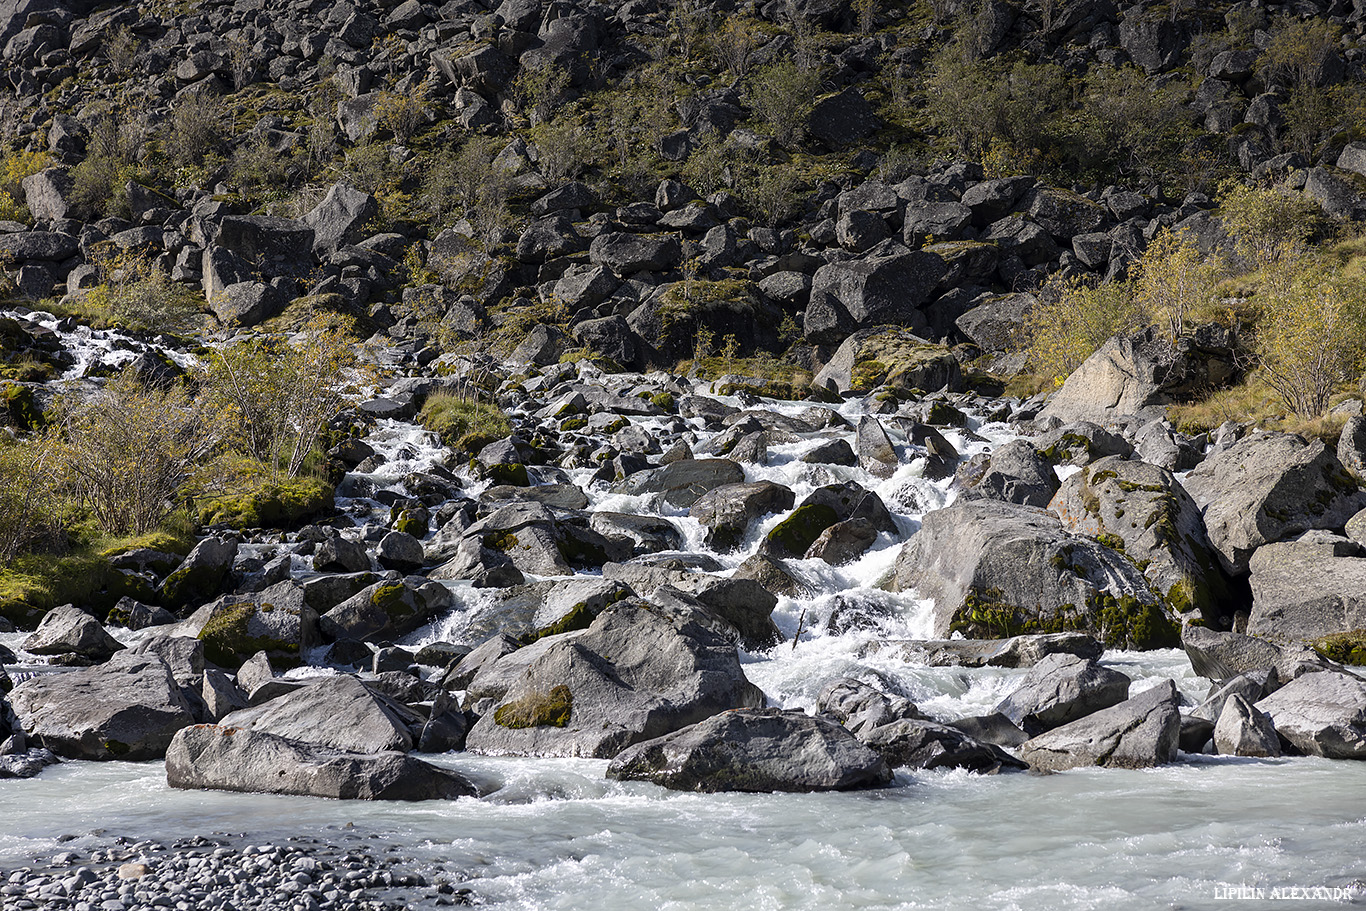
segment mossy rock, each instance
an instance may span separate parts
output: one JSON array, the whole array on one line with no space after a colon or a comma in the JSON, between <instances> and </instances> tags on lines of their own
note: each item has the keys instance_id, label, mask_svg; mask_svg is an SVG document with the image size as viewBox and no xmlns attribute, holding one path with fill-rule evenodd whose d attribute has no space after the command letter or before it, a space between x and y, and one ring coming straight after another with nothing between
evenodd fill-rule
<instances>
[{"instance_id":1,"label":"mossy rock","mask_svg":"<svg viewBox=\"0 0 1366 911\"><path fill-rule=\"evenodd\" d=\"M491 480L494 485L506 485L520 487L530 487L530 481L527 470L525 465L518 463L498 463L490 465L483 466L482 473L485 478Z\"/></svg>"},{"instance_id":2,"label":"mossy rock","mask_svg":"<svg viewBox=\"0 0 1366 911\"><path fill-rule=\"evenodd\" d=\"M1366 666L1366 630L1359 629L1348 632L1333 634L1317 639L1310 643L1312 648L1325 658L1345 665Z\"/></svg>"},{"instance_id":3,"label":"mossy rock","mask_svg":"<svg viewBox=\"0 0 1366 911\"><path fill-rule=\"evenodd\" d=\"M18 598L0 599L0 617L10 622L17 630L32 630L36 628L46 613L45 609Z\"/></svg>"},{"instance_id":4,"label":"mossy rock","mask_svg":"<svg viewBox=\"0 0 1366 911\"><path fill-rule=\"evenodd\" d=\"M256 528L294 528L335 509L334 488L321 478L291 478L278 483L268 483L249 493L212 499L200 508L200 518L204 525L224 525L235 529Z\"/></svg>"},{"instance_id":5,"label":"mossy rock","mask_svg":"<svg viewBox=\"0 0 1366 911\"><path fill-rule=\"evenodd\" d=\"M394 529L420 539L426 536L429 530L429 519L424 515L413 510L404 509L394 522Z\"/></svg>"},{"instance_id":6,"label":"mossy rock","mask_svg":"<svg viewBox=\"0 0 1366 911\"><path fill-rule=\"evenodd\" d=\"M935 390L946 387L951 391L960 391L963 386L962 367L952 350L944 346L928 344L912 335L898 330L889 330L865 339L859 348L855 362L851 368L849 392L866 393L880 386L889 386L909 390Z\"/></svg>"},{"instance_id":7,"label":"mossy rock","mask_svg":"<svg viewBox=\"0 0 1366 911\"><path fill-rule=\"evenodd\" d=\"M565 727L569 722L572 711L572 695L567 685L557 685L547 693L535 693L506 703L495 710L494 723L506 728L517 729L546 726Z\"/></svg>"},{"instance_id":8,"label":"mossy rock","mask_svg":"<svg viewBox=\"0 0 1366 911\"><path fill-rule=\"evenodd\" d=\"M36 401L32 387L5 381L0 388L0 422L22 431L30 431L42 428L46 423L43 411Z\"/></svg>"},{"instance_id":9,"label":"mossy rock","mask_svg":"<svg viewBox=\"0 0 1366 911\"><path fill-rule=\"evenodd\" d=\"M662 410L670 413L674 412L676 407L675 398L671 393L666 392L662 392L651 395L649 401L654 405Z\"/></svg>"},{"instance_id":10,"label":"mossy rock","mask_svg":"<svg viewBox=\"0 0 1366 911\"><path fill-rule=\"evenodd\" d=\"M936 400L930 404L926 414L925 423L935 426L943 426L962 427L966 426L967 420L966 415L958 409L944 401Z\"/></svg>"},{"instance_id":11,"label":"mossy rock","mask_svg":"<svg viewBox=\"0 0 1366 911\"><path fill-rule=\"evenodd\" d=\"M205 656L208 660L222 667L236 669L257 652L265 651L274 667L293 667L301 663L298 644L269 636L250 635L251 621L258 611L270 611L273 605L246 602L227 606L217 611L204 626L198 637L203 644Z\"/></svg>"},{"instance_id":12,"label":"mossy rock","mask_svg":"<svg viewBox=\"0 0 1366 911\"><path fill-rule=\"evenodd\" d=\"M839 516L835 509L828 505L819 503L810 503L801 506L771 530L766 538L766 543L776 550L781 550L783 554L799 558L803 556L823 531L839 521Z\"/></svg>"}]
</instances>

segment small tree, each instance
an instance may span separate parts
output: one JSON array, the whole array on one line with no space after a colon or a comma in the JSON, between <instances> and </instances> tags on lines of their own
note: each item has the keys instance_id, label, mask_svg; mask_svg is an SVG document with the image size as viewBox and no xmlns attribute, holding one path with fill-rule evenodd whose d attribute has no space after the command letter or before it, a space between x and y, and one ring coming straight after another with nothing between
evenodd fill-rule
<instances>
[{"instance_id":1,"label":"small tree","mask_svg":"<svg viewBox=\"0 0 1366 911\"><path fill-rule=\"evenodd\" d=\"M1113 336L1139 328L1145 321L1136 301L1133 286L1127 282L1115 282L1093 286L1078 279L1073 279L1065 283L1048 287L1026 319L1030 365L1039 376L1059 383Z\"/></svg>"},{"instance_id":2,"label":"small tree","mask_svg":"<svg viewBox=\"0 0 1366 911\"><path fill-rule=\"evenodd\" d=\"M757 115L769 125L777 142L786 146L796 142L801 136L806 118L813 106L815 94L820 84L819 76L815 71L801 69L793 60L785 59L765 67L751 77L748 92L749 103Z\"/></svg>"},{"instance_id":3,"label":"small tree","mask_svg":"<svg viewBox=\"0 0 1366 911\"><path fill-rule=\"evenodd\" d=\"M1256 269L1272 265L1286 257L1296 257L1304 251L1306 241L1315 233L1323 213L1318 205L1299 194L1286 193L1276 189L1257 189L1230 179L1221 185L1221 218L1226 229L1234 237L1236 253Z\"/></svg>"},{"instance_id":4,"label":"small tree","mask_svg":"<svg viewBox=\"0 0 1366 911\"><path fill-rule=\"evenodd\" d=\"M343 321L324 314L311 320L294 345L280 336L262 336L219 350L210 360L205 382L210 399L237 416L237 432L248 452L264 464L273 477L298 475L328 421L345 405L346 372L355 364L354 344Z\"/></svg>"},{"instance_id":5,"label":"small tree","mask_svg":"<svg viewBox=\"0 0 1366 911\"><path fill-rule=\"evenodd\" d=\"M142 534L155 529L172 507L175 495L207 460L219 441L216 423L179 384L163 389L143 386L131 370L123 371L103 389L85 401L64 400L57 412L63 438L59 451L61 473L67 484L90 508L100 527L113 535Z\"/></svg>"},{"instance_id":6,"label":"small tree","mask_svg":"<svg viewBox=\"0 0 1366 911\"><path fill-rule=\"evenodd\" d=\"M30 441L0 442L0 567L6 566L18 553L44 537L52 525L53 502L56 498L54 445L51 437L43 436Z\"/></svg>"},{"instance_id":7,"label":"small tree","mask_svg":"<svg viewBox=\"0 0 1366 911\"><path fill-rule=\"evenodd\" d=\"M1174 340L1182 335L1187 320L1213 317L1216 311L1218 285L1226 271L1219 256L1205 256L1186 233L1163 230L1151 243L1135 267L1135 301L1149 320L1164 324L1169 337Z\"/></svg>"},{"instance_id":8,"label":"small tree","mask_svg":"<svg viewBox=\"0 0 1366 911\"><path fill-rule=\"evenodd\" d=\"M1321 263L1304 260L1293 262L1282 261L1277 275L1262 294L1255 348L1256 360L1274 391L1287 408L1304 417L1316 417L1325 411L1336 385L1360 372L1366 350L1366 289L1360 279L1352 279L1329 270Z\"/></svg>"}]
</instances>

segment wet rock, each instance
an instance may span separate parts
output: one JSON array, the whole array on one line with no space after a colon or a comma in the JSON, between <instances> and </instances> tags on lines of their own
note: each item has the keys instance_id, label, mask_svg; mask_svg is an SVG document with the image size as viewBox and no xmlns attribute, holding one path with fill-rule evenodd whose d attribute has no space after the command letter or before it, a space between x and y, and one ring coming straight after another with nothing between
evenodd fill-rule
<instances>
[{"instance_id":1,"label":"wet rock","mask_svg":"<svg viewBox=\"0 0 1366 911\"><path fill-rule=\"evenodd\" d=\"M180 731L166 755L167 784L180 789L205 789L370 800L444 800L478 795L474 785L457 774L395 751L373 754L348 752L302 743L260 731L245 730L225 725L199 725Z\"/></svg>"},{"instance_id":2,"label":"wet rock","mask_svg":"<svg viewBox=\"0 0 1366 911\"><path fill-rule=\"evenodd\" d=\"M1203 513L1208 536L1228 573L1247 573L1253 552L1264 544L1287 539L1311 529L1339 529L1366 504L1366 499L1333 453L1320 440L1307 443L1295 434L1259 433L1212 453L1184 479L1184 486Z\"/></svg>"},{"instance_id":3,"label":"wet rock","mask_svg":"<svg viewBox=\"0 0 1366 911\"><path fill-rule=\"evenodd\" d=\"M859 743L853 736L835 723L796 712L756 708L726 712L671 734L626 748L609 766L607 776L620 780L647 780L673 790L709 792L734 791L775 791L804 792L855 789L887 785L893 774L881 756Z\"/></svg>"},{"instance_id":4,"label":"wet rock","mask_svg":"<svg viewBox=\"0 0 1366 911\"><path fill-rule=\"evenodd\" d=\"M977 500L930 512L924 517L921 529L904 546L885 585L892 591L916 590L920 597L934 598L934 635L945 638L956 629L970 636L1010 635L1060 621L1112 643L1126 642L1150 647L1176 636L1140 571L1119 554L1091 539L1067 533L1055 517L1040 510L988 500Z\"/></svg>"},{"instance_id":5,"label":"wet rock","mask_svg":"<svg viewBox=\"0 0 1366 911\"><path fill-rule=\"evenodd\" d=\"M1020 757L1033 768L1042 771L1059 771L1076 767L1099 766L1114 768L1145 768L1173 762L1177 754L1180 720L1175 684L1168 680L1117 705L1094 713L1031 739L1020 747Z\"/></svg>"},{"instance_id":6,"label":"wet rock","mask_svg":"<svg viewBox=\"0 0 1366 911\"><path fill-rule=\"evenodd\" d=\"M1130 680L1126 675L1102 666L1094 659L1084 659L1069 655L1054 654L1043 659L1030 669L1020 686L996 707L996 711L1006 716L1028 734L1034 736L1125 701L1129 695Z\"/></svg>"},{"instance_id":7,"label":"wet rock","mask_svg":"<svg viewBox=\"0 0 1366 911\"><path fill-rule=\"evenodd\" d=\"M64 673L38 676L19 683L8 697L27 735L61 756L78 759L138 761L161 758L176 731L195 722L192 709L166 664L154 655L132 655L122 651L103 665Z\"/></svg>"},{"instance_id":8,"label":"wet rock","mask_svg":"<svg viewBox=\"0 0 1366 911\"><path fill-rule=\"evenodd\" d=\"M631 744L664 735L728 709L763 705L764 695L745 679L734 647L696 618L666 620L640 602L626 601L610 606L586 630L545 639L536 645L503 658L481 674L498 673L499 665L510 661L516 673L502 700L471 729L467 747L480 753L612 757Z\"/></svg>"},{"instance_id":9,"label":"wet rock","mask_svg":"<svg viewBox=\"0 0 1366 911\"><path fill-rule=\"evenodd\" d=\"M1016 636L1004 639L966 639L893 641L883 644L880 648L896 652L906 661L934 667L986 667L1031 668L1050 655L1068 655L1083 659L1098 659L1104 648L1095 637L1082 633L1054 633Z\"/></svg>"},{"instance_id":10,"label":"wet rock","mask_svg":"<svg viewBox=\"0 0 1366 911\"><path fill-rule=\"evenodd\" d=\"M363 544L344 538L333 530L318 546L313 556L313 566L316 571L328 573L359 573L369 570L371 566L369 554Z\"/></svg>"},{"instance_id":11,"label":"wet rock","mask_svg":"<svg viewBox=\"0 0 1366 911\"><path fill-rule=\"evenodd\" d=\"M684 543L683 535L674 523L663 517L634 515L612 512L596 511L591 514L589 528L611 540L628 543L634 556L657 553L663 551L680 549Z\"/></svg>"},{"instance_id":12,"label":"wet rock","mask_svg":"<svg viewBox=\"0 0 1366 911\"><path fill-rule=\"evenodd\" d=\"M1255 708L1242 695L1233 694L1226 701L1214 727L1212 736L1218 753L1224 755L1273 758L1281 755L1280 743L1274 726L1267 715Z\"/></svg>"},{"instance_id":13,"label":"wet rock","mask_svg":"<svg viewBox=\"0 0 1366 911\"><path fill-rule=\"evenodd\" d=\"M542 636L586 628L607 606L631 595L631 590L621 583L603 578L576 577L564 580L534 582L509 588L499 593L490 604L481 607L460 633L466 641L479 642L500 634L522 641L530 641Z\"/></svg>"},{"instance_id":14,"label":"wet rock","mask_svg":"<svg viewBox=\"0 0 1366 911\"><path fill-rule=\"evenodd\" d=\"M347 674L323 679L261 705L232 713L220 720L223 726L249 729L333 749L372 754L390 750L409 751L413 746L413 737L409 727L410 713L392 700L373 692L356 678Z\"/></svg>"},{"instance_id":15,"label":"wet rock","mask_svg":"<svg viewBox=\"0 0 1366 911\"><path fill-rule=\"evenodd\" d=\"M896 449L879 421L871 415L865 415L860 418L856 431L855 446L859 464L873 476L885 479L894 474L900 463Z\"/></svg>"},{"instance_id":16,"label":"wet rock","mask_svg":"<svg viewBox=\"0 0 1366 911\"><path fill-rule=\"evenodd\" d=\"M207 669L204 674L200 695L204 704L207 719L215 722L234 711L248 707L248 696L224 672L214 669Z\"/></svg>"},{"instance_id":17,"label":"wet rock","mask_svg":"<svg viewBox=\"0 0 1366 911\"><path fill-rule=\"evenodd\" d=\"M823 486L814 491L786 518L771 530L760 547L760 554L772 557L803 557L826 529L837 523L861 518L867 520L875 531L898 536L899 532L885 505L876 494L851 481L843 484Z\"/></svg>"},{"instance_id":18,"label":"wet rock","mask_svg":"<svg viewBox=\"0 0 1366 911\"><path fill-rule=\"evenodd\" d=\"M319 618L318 627L323 636L332 640L348 638L363 640L373 638L390 639L407 634L440 615L453 602L450 590L437 582L424 580L420 577L409 577L400 581L378 583L365 589L328 611Z\"/></svg>"},{"instance_id":19,"label":"wet rock","mask_svg":"<svg viewBox=\"0 0 1366 911\"><path fill-rule=\"evenodd\" d=\"M823 530L804 555L806 559L820 559L833 565L843 565L854 561L870 548L877 541L878 533L870 521L864 518L856 518L834 524Z\"/></svg>"},{"instance_id":20,"label":"wet rock","mask_svg":"<svg viewBox=\"0 0 1366 911\"><path fill-rule=\"evenodd\" d=\"M389 533L381 540L376 552L376 559L383 568L403 572L420 570L425 565L425 555L421 542L411 534L395 531Z\"/></svg>"},{"instance_id":21,"label":"wet rock","mask_svg":"<svg viewBox=\"0 0 1366 911\"><path fill-rule=\"evenodd\" d=\"M1251 672L1274 670L1279 682L1289 681L1303 674L1329 667L1330 663L1309 649L1302 646L1280 646L1265 640L1231 632L1222 632L1196 626L1188 625L1182 628L1181 643L1196 674L1212 680L1224 680Z\"/></svg>"},{"instance_id":22,"label":"wet rock","mask_svg":"<svg viewBox=\"0 0 1366 911\"><path fill-rule=\"evenodd\" d=\"M732 550L740 545L751 523L762 516L791 509L795 501L793 492L787 487L767 481L753 483L728 484L708 490L689 508L689 516L700 521L707 530L706 541L709 547L718 550Z\"/></svg>"},{"instance_id":23,"label":"wet rock","mask_svg":"<svg viewBox=\"0 0 1366 911\"><path fill-rule=\"evenodd\" d=\"M680 508L691 507L707 492L723 485L744 483L744 472L736 462L728 459L683 459L658 468L636 473L616 485L613 491L630 495L661 494L666 503Z\"/></svg>"},{"instance_id":24,"label":"wet rock","mask_svg":"<svg viewBox=\"0 0 1366 911\"><path fill-rule=\"evenodd\" d=\"M35 655L73 655L94 662L106 660L125 647L105 631L103 626L91 616L69 604L52 609L46 614L35 632L24 641L21 648Z\"/></svg>"},{"instance_id":25,"label":"wet rock","mask_svg":"<svg viewBox=\"0 0 1366 911\"><path fill-rule=\"evenodd\" d=\"M840 438L821 443L809 450L800 458L802 462L810 464L826 464L851 466L857 464L857 456L846 439Z\"/></svg>"},{"instance_id":26,"label":"wet rock","mask_svg":"<svg viewBox=\"0 0 1366 911\"><path fill-rule=\"evenodd\" d=\"M1330 671L1306 674L1292 681L1256 704L1255 708L1269 716L1279 736L1304 754L1343 759L1366 759L1366 680L1351 674Z\"/></svg>"}]
</instances>

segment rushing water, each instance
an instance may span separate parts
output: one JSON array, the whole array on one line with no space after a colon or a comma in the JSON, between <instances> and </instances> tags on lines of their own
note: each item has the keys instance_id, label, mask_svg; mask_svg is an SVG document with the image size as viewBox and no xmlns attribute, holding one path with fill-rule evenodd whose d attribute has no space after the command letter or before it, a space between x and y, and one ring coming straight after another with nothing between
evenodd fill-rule
<instances>
[{"instance_id":1,"label":"rushing water","mask_svg":"<svg viewBox=\"0 0 1366 911\"><path fill-rule=\"evenodd\" d=\"M382 804L168 789L160 763L64 763L29 781L0 781L0 867L108 842L229 832L256 844L299 835L332 840L359 834L410 858L430 878L460 881L488 906L515 908L811 909L880 908L1220 908L1251 889L1325 888L1338 893L1298 902L1301 908L1360 902L1366 880L1366 764L1297 758L1264 761L1185 755L1177 765L1146 771L1079 770L1053 775L900 771L892 787L872 792L816 795L696 795L606 780L601 760L496 759L454 753L430 758L482 782L490 794L476 801ZM773 618L789 640L766 654L741 654L745 672L778 706L809 709L828 679L849 674L908 696L932 716L948 719L987 712L1018 685L1024 670L925 667L907 662L883 642L929 635L929 605L911 595L886 593L875 587L902 544L885 534L868 554L846 567L791 560L789 566L813 596L781 599ZM915 533L922 515L951 501L949 481L926 481L915 453L900 440L904 465L883 481L857 469L801 463L808 442L772 446L768 466L746 466L747 480L773 480L793 488L798 500L820 485L853 479L878 492L895 515L902 537ZM384 420L369 440L388 460L369 480L398 490L407 472L427 470L444 458L433 436L411 425ZM1104 661L1134 678L1134 693L1169 678L1195 702L1207 688L1181 652L1108 653ZM590 508L665 514L680 528L689 553L706 552L701 526L682 511L592 485L587 470L569 473L591 496ZM407 639L410 644L458 638L490 594L450 582L457 603L450 615ZM966 456L1013 436L1010 427L973 421L970 431L945 433ZM877 620L877 628L839 635L824 625L836 605L858 605ZM114 348L109 337L66 337L84 366ZM733 570L781 516L759 520L739 552L711 555ZM341 500L342 509L357 517L386 512L371 500ZM665 431L659 419L632 418L655 435ZM854 420L867 403L847 402L839 411ZM795 416L808 406L778 403L774 409ZM17 649L22 633L0 638Z\"/></svg>"}]
</instances>

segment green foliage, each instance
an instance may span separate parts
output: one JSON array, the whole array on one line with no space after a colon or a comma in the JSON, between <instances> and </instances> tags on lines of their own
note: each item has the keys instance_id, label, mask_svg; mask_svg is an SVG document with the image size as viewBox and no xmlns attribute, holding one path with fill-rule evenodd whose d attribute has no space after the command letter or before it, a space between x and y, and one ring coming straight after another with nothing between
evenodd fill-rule
<instances>
[{"instance_id":1,"label":"green foliage","mask_svg":"<svg viewBox=\"0 0 1366 911\"><path fill-rule=\"evenodd\" d=\"M996 142L1021 151L1044 149L1057 141L1059 115L1068 96L1063 71L1053 64L1009 63L1003 60L978 61L960 45L950 45L941 50L932 60L927 81L926 104L930 121L960 154L979 159Z\"/></svg>"},{"instance_id":2,"label":"green foliage","mask_svg":"<svg viewBox=\"0 0 1366 911\"><path fill-rule=\"evenodd\" d=\"M469 221L479 239L490 249L499 243L513 221L508 204L512 177L503 169L495 165L494 160L501 148L492 137L476 136L467 140L454 155L441 156L424 179L419 205L441 226L463 217Z\"/></svg>"},{"instance_id":3,"label":"green foliage","mask_svg":"<svg viewBox=\"0 0 1366 911\"><path fill-rule=\"evenodd\" d=\"M570 74L566 69L542 60L535 65L522 67L511 87L511 96L515 105L533 126L547 122L564 99L570 83Z\"/></svg>"},{"instance_id":4,"label":"green foliage","mask_svg":"<svg viewBox=\"0 0 1366 911\"><path fill-rule=\"evenodd\" d=\"M1266 380L1286 407L1305 418L1323 414L1337 385L1358 375L1366 358L1366 280L1347 276L1316 259L1306 257L1281 261L1267 273L1269 282L1258 297L1258 319L1255 346L1256 361Z\"/></svg>"},{"instance_id":5,"label":"green foliage","mask_svg":"<svg viewBox=\"0 0 1366 911\"><path fill-rule=\"evenodd\" d=\"M181 98L176 103L161 147L172 165L184 168L192 168L204 165L206 161L221 154L225 147L229 125L228 113L219 98L203 93L197 93Z\"/></svg>"},{"instance_id":6,"label":"green foliage","mask_svg":"<svg viewBox=\"0 0 1366 911\"><path fill-rule=\"evenodd\" d=\"M24 179L41 171L52 164L51 156L44 151L6 151L0 159L0 220L27 222L32 219L26 205L22 183Z\"/></svg>"},{"instance_id":7,"label":"green foliage","mask_svg":"<svg viewBox=\"0 0 1366 911\"><path fill-rule=\"evenodd\" d=\"M311 477L299 477L265 482L255 489L244 493L214 497L200 502L199 509L200 521L206 525L224 525L239 529L292 527L330 511L333 506L333 488L322 479Z\"/></svg>"},{"instance_id":8,"label":"green foliage","mask_svg":"<svg viewBox=\"0 0 1366 911\"><path fill-rule=\"evenodd\" d=\"M1237 253L1254 269L1273 265L1284 257L1295 257L1304 252L1309 239L1321 229L1324 215L1317 203L1301 194L1274 189L1259 189L1231 180L1220 185L1221 219L1226 230L1233 236Z\"/></svg>"},{"instance_id":9,"label":"green foliage","mask_svg":"<svg viewBox=\"0 0 1366 911\"><path fill-rule=\"evenodd\" d=\"M487 444L507 437L513 431L510 419L494 405L471 400L449 393L438 393L429 397L418 417L419 423L438 434L446 445L463 452L476 453Z\"/></svg>"},{"instance_id":10,"label":"green foliage","mask_svg":"<svg viewBox=\"0 0 1366 911\"><path fill-rule=\"evenodd\" d=\"M784 146L792 146L801 138L806 120L812 108L816 92L820 84L819 72L803 68L791 59L784 59L768 65L750 76L746 92L747 99L755 114L769 126L777 142Z\"/></svg>"},{"instance_id":11,"label":"green foliage","mask_svg":"<svg viewBox=\"0 0 1366 911\"><path fill-rule=\"evenodd\" d=\"M56 458L51 438L42 437L29 441L0 442L0 567L8 566L17 554L54 537L60 529L57 498Z\"/></svg>"},{"instance_id":12,"label":"green foliage","mask_svg":"<svg viewBox=\"0 0 1366 911\"><path fill-rule=\"evenodd\" d=\"M71 201L77 210L92 216L128 214L125 184L140 175L135 161L142 137L140 125L123 111L105 111L90 124L86 156L71 172L73 187Z\"/></svg>"},{"instance_id":13,"label":"green foliage","mask_svg":"<svg viewBox=\"0 0 1366 911\"><path fill-rule=\"evenodd\" d=\"M325 313L314 317L294 345L280 336L261 336L215 350L203 379L207 401L236 420L236 435L244 450L265 465L273 478L298 476L327 423L344 404L349 373L357 361L348 322Z\"/></svg>"},{"instance_id":14,"label":"green foliage","mask_svg":"<svg viewBox=\"0 0 1366 911\"><path fill-rule=\"evenodd\" d=\"M1166 172L1175 166L1181 149L1193 135L1193 116L1185 104L1190 88L1178 82L1155 88L1140 70L1131 66L1096 66L1086 75L1080 110L1075 118L1074 153L1078 165L1089 173L1105 176L1141 175L1152 176Z\"/></svg>"},{"instance_id":15,"label":"green foliage","mask_svg":"<svg viewBox=\"0 0 1366 911\"><path fill-rule=\"evenodd\" d=\"M86 292L86 308L99 318L127 328L138 330L182 334L202 327L201 297L185 285L172 281L168 273L150 257L107 252L92 258L99 270L102 283Z\"/></svg>"},{"instance_id":16,"label":"green foliage","mask_svg":"<svg viewBox=\"0 0 1366 911\"><path fill-rule=\"evenodd\" d=\"M1036 374L1059 383L1112 336L1139 328L1143 321L1131 283L1115 282L1095 286L1074 278L1059 286L1050 286L1026 318L1026 328L1029 338L1029 363Z\"/></svg>"},{"instance_id":17,"label":"green foliage","mask_svg":"<svg viewBox=\"0 0 1366 911\"><path fill-rule=\"evenodd\" d=\"M1366 630L1355 630L1350 632L1334 634L1314 640L1311 644L1315 651L1326 658L1347 665L1366 666Z\"/></svg>"},{"instance_id":18,"label":"green foliage","mask_svg":"<svg viewBox=\"0 0 1366 911\"><path fill-rule=\"evenodd\" d=\"M1219 303L1218 287L1227 270L1220 256L1203 256L1192 237L1184 233L1164 229L1150 244L1133 268L1135 300L1147 321L1165 325L1169 338L1174 340L1182 335L1188 321L1209 321L1217 315Z\"/></svg>"},{"instance_id":19,"label":"green foliage","mask_svg":"<svg viewBox=\"0 0 1366 911\"><path fill-rule=\"evenodd\" d=\"M399 93L386 91L380 93L374 108L374 113L379 124L391 133L399 143L408 143L427 121L428 113L427 106L417 93Z\"/></svg>"}]
</instances>

